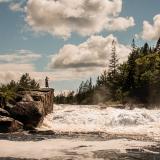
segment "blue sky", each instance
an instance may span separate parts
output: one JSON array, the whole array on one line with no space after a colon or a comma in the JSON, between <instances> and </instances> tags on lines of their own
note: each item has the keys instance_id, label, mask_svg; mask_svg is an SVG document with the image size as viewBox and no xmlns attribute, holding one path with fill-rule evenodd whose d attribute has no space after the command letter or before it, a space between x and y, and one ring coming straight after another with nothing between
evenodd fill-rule
<instances>
[{"instance_id":1,"label":"blue sky","mask_svg":"<svg viewBox=\"0 0 160 160\"><path fill-rule=\"evenodd\" d=\"M67 0L60 0L58 5L54 0L49 2L48 0L27 0L29 1L11 0L7 2L4 0L0 0L0 69L0 73L1 83L7 82L12 78L16 80L23 73L28 72L42 83L45 76L49 76L51 85L53 87L58 91L64 90L75 89L83 78L85 79L91 76L95 77L98 73L106 67L99 63L106 63L96 54L103 55L102 51L99 51L98 46L95 47L94 51L89 47L91 45L96 46L95 41L98 43L107 43L103 51L106 52L106 59L109 60L109 52L110 42L112 38L117 40L117 44L119 49L119 57L124 59L123 51L126 57L129 51L129 46L133 38L137 35L136 41L137 45L141 45L146 41L153 46L160 35L160 14L160 1L156 0L119 0L111 1L114 3L109 6L108 0L94 0L102 9L100 10L96 9L94 4L91 5L89 0L81 0L81 4L74 4L78 8L77 13L71 2L76 0L70 0L65 2ZM66 4L66 11L61 10L64 2ZM105 23L100 23L107 17ZM92 13L95 17L91 20ZM92 56L91 52L96 52ZM44 12L40 10L45 8ZM84 13L78 13L82 11L82 8ZM27 59L24 62L23 58ZM90 7L88 10L85 8ZM65 18L62 16L67 15ZM123 18L118 20L119 17ZM84 6L86 3L88 6ZM79 17L85 15L85 17ZM114 9L110 7L115 7ZM92 57L96 59L95 61Z\"/></svg>"}]
</instances>

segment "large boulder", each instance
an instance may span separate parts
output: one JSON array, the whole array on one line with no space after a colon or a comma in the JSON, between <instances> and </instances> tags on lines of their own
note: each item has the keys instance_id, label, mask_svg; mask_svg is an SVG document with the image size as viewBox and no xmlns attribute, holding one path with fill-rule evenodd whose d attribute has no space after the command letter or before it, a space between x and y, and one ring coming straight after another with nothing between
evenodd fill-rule
<instances>
[{"instance_id":1,"label":"large boulder","mask_svg":"<svg viewBox=\"0 0 160 160\"><path fill-rule=\"evenodd\" d=\"M0 116L0 132L2 133L11 132L15 132L20 130L23 129L23 124L20 122L12 118L4 116Z\"/></svg>"},{"instance_id":2,"label":"large boulder","mask_svg":"<svg viewBox=\"0 0 160 160\"><path fill-rule=\"evenodd\" d=\"M15 119L23 123L24 125L24 129L33 129L39 126L42 122L45 116L53 111L53 101L54 91L55 90L47 88L49 89L43 89L28 91L20 91L18 92L16 97L12 103L7 103L6 107L5 105L5 110L7 110L9 112L10 116L6 114L6 116L14 118ZM5 113L3 110L3 115L5 115Z\"/></svg>"},{"instance_id":3,"label":"large boulder","mask_svg":"<svg viewBox=\"0 0 160 160\"><path fill-rule=\"evenodd\" d=\"M10 108L10 113L14 119L15 119L23 123L24 124L24 128L27 129L32 129L36 127L42 123L44 116L44 111L43 104L40 102L36 102L32 101L30 102L18 102L14 107Z\"/></svg>"},{"instance_id":4,"label":"large boulder","mask_svg":"<svg viewBox=\"0 0 160 160\"><path fill-rule=\"evenodd\" d=\"M37 102L41 102L43 106L44 110L44 116L52 112L53 110L53 104L54 90L49 88L45 88L43 89L28 91L21 91L20 90L19 95L21 95L22 98L20 99L19 97L20 101L27 102L32 102L30 101L34 102L32 101Z\"/></svg>"}]
</instances>

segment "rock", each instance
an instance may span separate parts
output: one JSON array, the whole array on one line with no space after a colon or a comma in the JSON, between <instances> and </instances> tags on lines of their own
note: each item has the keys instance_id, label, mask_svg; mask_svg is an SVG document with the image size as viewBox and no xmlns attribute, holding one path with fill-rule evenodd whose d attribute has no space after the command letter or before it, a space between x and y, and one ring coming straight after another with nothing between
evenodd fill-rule
<instances>
[{"instance_id":1,"label":"rock","mask_svg":"<svg viewBox=\"0 0 160 160\"><path fill-rule=\"evenodd\" d=\"M11 132L15 132L20 130L23 129L23 124L20 122L12 118L4 116L0 116L0 132L2 133Z\"/></svg>"},{"instance_id":2,"label":"rock","mask_svg":"<svg viewBox=\"0 0 160 160\"><path fill-rule=\"evenodd\" d=\"M8 111L9 112L0 111L4 114L1 115L8 116L9 116L10 113L10 117L19 121L24 124L24 129L33 129L39 126L42 122L45 116L53 111L53 101L54 91L55 90L47 88L49 89L43 89L28 91L20 91L18 92L16 97L13 102L15 103L7 103L7 104L4 109Z\"/></svg>"},{"instance_id":3,"label":"rock","mask_svg":"<svg viewBox=\"0 0 160 160\"><path fill-rule=\"evenodd\" d=\"M5 116L10 117L10 116L9 112L4 109L0 108L0 116Z\"/></svg>"},{"instance_id":4,"label":"rock","mask_svg":"<svg viewBox=\"0 0 160 160\"><path fill-rule=\"evenodd\" d=\"M50 130L38 130L34 129L36 130L31 130L30 129L29 134L44 135L56 135L56 133L54 131Z\"/></svg>"},{"instance_id":5,"label":"rock","mask_svg":"<svg viewBox=\"0 0 160 160\"><path fill-rule=\"evenodd\" d=\"M22 100L20 101L30 102L32 101L37 102L41 102L43 106L44 110L44 116L52 112L53 110L53 104L54 90L49 88L46 88L37 90L29 91L21 91L17 93L22 96Z\"/></svg>"},{"instance_id":6,"label":"rock","mask_svg":"<svg viewBox=\"0 0 160 160\"><path fill-rule=\"evenodd\" d=\"M27 129L32 129L38 126L39 125L40 125L43 120L44 116L44 108L42 103L40 102L18 102L15 106L10 109L10 113L14 119L15 119L23 123L24 124L24 128Z\"/></svg>"},{"instance_id":7,"label":"rock","mask_svg":"<svg viewBox=\"0 0 160 160\"><path fill-rule=\"evenodd\" d=\"M33 99L31 95L29 94L27 94L23 96L22 99L23 102L33 102Z\"/></svg>"}]
</instances>

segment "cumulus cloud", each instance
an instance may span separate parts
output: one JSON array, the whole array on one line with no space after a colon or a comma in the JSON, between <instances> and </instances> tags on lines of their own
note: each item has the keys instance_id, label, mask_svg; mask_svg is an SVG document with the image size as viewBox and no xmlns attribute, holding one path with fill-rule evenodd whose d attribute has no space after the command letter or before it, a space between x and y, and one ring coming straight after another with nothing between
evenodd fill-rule
<instances>
[{"instance_id":1,"label":"cumulus cloud","mask_svg":"<svg viewBox=\"0 0 160 160\"><path fill-rule=\"evenodd\" d=\"M82 43L79 45L72 45L70 44L66 45L61 49L59 51L56 55L52 56L52 60L49 64L49 68L54 70L57 69L61 69L66 70L68 69L73 76L80 74L84 76L91 75L93 75L97 73L101 70L108 67L108 65L111 53L112 45L112 41L115 40L116 42L116 46L118 57L119 57L121 62L125 60L130 52L130 47L124 45L119 43L117 39L117 38L112 35L110 35L106 37L98 36L91 36L86 42Z\"/></svg>"},{"instance_id":2,"label":"cumulus cloud","mask_svg":"<svg viewBox=\"0 0 160 160\"><path fill-rule=\"evenodd\" d=\"M22 68L20 69L19 70L17 65L17 67L12 64L11 64L6 68L12 67L14 67L13 71L12 69L6 70L8 69L3 70L5 71L0 70L0 83L6 84L10 82L12 80L18 81L22 75L22 74L26 73L30 73L28 74L37 81L39 82L41 87L44 87L45 83L44 82L46 76L49 77L49 82L54 84L54 82L68 80L75 80L83 78L83 77L86 78L86 71L84 75L83 73L79 74L78 73L74 71L74 72L66 70L66 71L61 72L57 70L53 72L39 72L35 71L35 70L34 66L28 66L27 68L27 63L25 68L23 65L20 65L18 66ZM5 65L0 65L0 67L2 66L3 68L7 67Z\"/></svg>"},{"instance_id":3,"label":"cumulus cloud","mask_svg":"<svg viewBox=\"0 0 160 160\"><path fill-rule=\"evenodd\" d=\"M3 72L12 71L18 72L16 71L21 72L29 72L35 70L34 65L32 64L20 64L8 63L10 64L6 63L8 64L0 64L0 71L5 71Z\"/></svg>"},{"instance_id":4,"label":"cumulus cloud","mask_svg":"<svg viewBox=\"0 0 160 160\"><path fill-rule=\"evenodd\" d=\"M17 81L20 77L22 74L26 73L30 73L33 78L37 77L36 78L39 82L40 80L40 78L38 76L38 74L34 74L32 73L36 73L36 68L33 62L32 64L32 62L37 60L42 57L41 56L41 55L27 50L19 50L15 52L6 53L4 54L0 54L0 83L7 83L13 80Z\"/></svg>"},{"instance_id":5,"label":"cumulus cloud","mask_svg":"<svg viewBox=\"0 0 160 160\"><path fill-rule=\"evenodd\" d=\"M0 83L7 83L11 81L11 80L15 80L17 81L22 74L27 73L34 72L35 70L35 68L33 64L17 64L11 63L8 63L4 64L0 64Z\"/></svg>"},{"instance_id":6,"label":"cumulus cloud","mask_svg":"<svg viewBox=\"0 0 160 160\"><path fill-rule=\"evenodd\" d=\"M142 38L146 40L157 40L160 36L160 14L156 15L153 19L153 24L151 24L147 21L144 21L143 24L143 31L141 35Z\"/></svg>"},{"instance_id":7,"label":"cumulus cloud","mask_svg":"<svg viewBox=\"0 0 160 160\"><path fill-rule=\"evenodd\" d=\"M41 55L36 53L34 53L28 50L20 50L10 53L0 54L0 62L3 63L26 63L38 60L40 57L41 59Z\"/></svg>"},{"instance_id":8,"label":"cumulus cloud","mask_svg":"<svg viewBox=\"0 0 160 160\"><path fill-rule=\"evenodd\" d=\"M24 9L21 5L23 4L21 3L11 3L9 6L10 10L14 11L15 12L23 12L24 10Z\"/></svg>"},{"instance_id":9,"label":"cumulus cloud","mask_svg":"<svg viewBox=\"0 0 160 160\"><path fill-rule=\"evenodd\" d=\"M0 64L0 83L7 83L11 81L12 80L13 80L17 81L22 74L27 73L34 72L35 70L35 68L33 64L20 64L10 63L6 63L4 64Z\"/></svg>"},{"instance_id":10,"label":"cumulus cloud","mask_svg":"<svg viewBox=\"0 0 160 160\"><path fill-rule=\"evenodd\" d=\"M61 72L58 70L59 69L48 72L50 71L45 71L37 72L34 63L31 62L38 60L40 57L41 59L41 55L34 53L30 51L23 50L19 50L14 53L8 53L1 55L0 56L0 83L7 83L13 80L18 81L21 76L21 75L25 73L29 73L31 77L36 79L41 85L43 88L44 86L44 80L46 76L48 76L50 81L51 82L55 81L64 80L78 79L83 76L80 74L75 77L71 76L73 75L69 73L73 72L70 70L66 70L62 72ZM75 72L74 76L76 74ZM84 73L83 75L85 75Z\"/></svg>"},{"instance_id":11,"label":"cumulus cloud","mask_svg":"<svg viewBox=\"0 0 160 160\"><path fill-rule=\"evenodd\" d=\"M105 29L110 30L112 26L116 30L124 30L134 25L134 21L133 17L127 18L117 17L120 13L122 9L122 0L65 0L28 0L26 8L26 22L31 26L33 30L37 31L45 32L65 38L70 36L72 32L76 32L83 36L90 35L100 32ZM120 23L122 19L122 25Z\"/></svg>"},{"instance_id":12,"label":"cumulus cloud","mask_svg":"<svg viewBox=\"0 0 160 160\"><path fill-rule=\"evenodd\" d=\"M134 18L132 17L123 18L125 17L119 17L117 18L116 18L108 20L108 23L106 25L106 29L113 31L120 30L126 30L130 27L134 26L135 24Z\"/></svg>"}]
</instances>

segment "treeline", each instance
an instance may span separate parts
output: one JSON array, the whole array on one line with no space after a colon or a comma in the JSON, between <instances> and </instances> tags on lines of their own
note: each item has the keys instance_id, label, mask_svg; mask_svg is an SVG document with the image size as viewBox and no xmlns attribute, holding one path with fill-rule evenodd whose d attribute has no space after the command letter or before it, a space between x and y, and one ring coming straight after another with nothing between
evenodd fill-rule
<instances>
[{"instance_id":1,"label":"treeline","mask_svg":"<svg viewBox=\"0 0 160 160\"><path fill-rule=\"evenodd\" d=\"M93 85L91 78L85 82L81 83L76 93L72 91L66 95L62 93L55 97L55 102L61 104L59 103L80 104L92 104L103 103L108 101L124 103L132 102L133 103L156 104L160 102L160 38L155 47L150 47L147 42L141 47L137 47L133 39L131 52L129 55L127 61L120 64L117 56L116 45L113 40L112 47L112 52L108 71L104 70L104 71L101 75L97 77L96 84Z\"/></svg>"}]
</instances>

